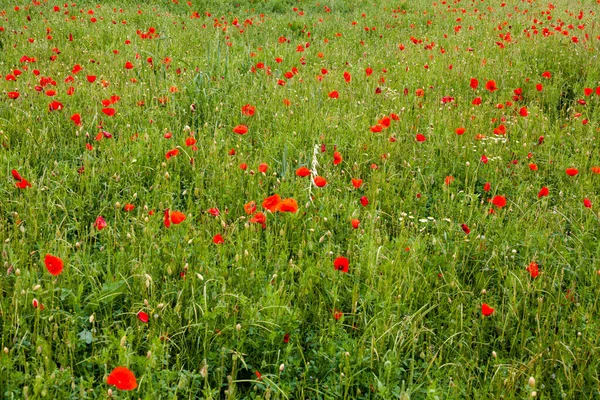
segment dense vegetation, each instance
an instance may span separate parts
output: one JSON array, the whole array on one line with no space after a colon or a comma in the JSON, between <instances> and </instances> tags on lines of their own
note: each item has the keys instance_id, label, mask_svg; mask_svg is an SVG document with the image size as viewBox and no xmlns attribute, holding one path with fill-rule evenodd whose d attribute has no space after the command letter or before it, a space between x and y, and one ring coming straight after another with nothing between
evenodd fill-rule
<instances>
[{"instance_id":1,"label":"dense vegetation","mask_svg":"<svg viewBox=\"0 0 600 400\"><path fill-rule=\"evenodd\" d=\"M600 262L600 155L597 138L600 118L600 4L594 1L341 1L176 1L136 2L111 0L99 2L18 2L0 5L0 227L2 275L0 282L0 397L11 399L114 398L298 399L519 398L594 398L599 396ZM121 391L113 375L116 367L127 367L137 379L134 391Z\"/></svg>"}]
</instances>

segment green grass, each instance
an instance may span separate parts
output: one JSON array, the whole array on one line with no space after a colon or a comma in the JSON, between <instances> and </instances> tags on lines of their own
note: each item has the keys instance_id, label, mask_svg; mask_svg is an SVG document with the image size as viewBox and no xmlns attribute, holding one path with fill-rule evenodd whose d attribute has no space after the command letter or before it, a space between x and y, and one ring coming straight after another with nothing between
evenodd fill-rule
<instances>
[{"instance_id":1,"label":"green grass","mask_svg":"<svg viewBox=\"0 0 600 400\"><path fill-rule=\"evenodd\" d=\"M0 5L0 171L0 229L2 273L0 284L0 397L11 399L105 398L111 389L113 398L297 399L522 398L596 398L599 394L598 358L600 177L591 170L600 164L597 136L600 128L598 3L590 1L522 2L432 2L299 1L163 2L82 2L53 12L54 3ZM251 222L243 206L253 200L260 212L263 199L276 193L298 201L297 213L267 213L266 228ZM126 393L106 384L106 377L117 366L128 366L137 377L138 389ZM320 189L294 173L301 165L313 169L329 183ZM46 253L64 259L64 271L54 278L43 265ZM166 229L162 219L166 208L186 213L186 221ZM103 115L101 100L119 96L114 117ZM370 129L391 112L400 117L379 133ZM333 260L340 255L350 259L348 274L333 270ZM498 194L507 197L507 206L501 209L487 202ZM13 168L32 185L17 189ZM540 276L532 278L526 268L532 262L539 264ZM496 309L492 317L481 316L483 302ZM244 104L256 106L255 116L241 115ZM239 123L250 128L245 136L231 132ZM42 76L57 81L36 91ZM108 222L104 230L93 227L98 215ZM487 80L496 80L498 91L485 91ZM62 110L48 111L53 99L63 103ZM150 314L148 324L137 320L139 310ZM333 165L333 151L341 152L343 163ZM492 133L499 124L506 125L506 136ZM17 68L24 72L13 81L5 78ZM362 188L354 189L350 178L363 178ZM153 26L157 38L139 38ZM177 147L179 155L167 159L164 154ZM570 166L579 169L576 177L564 173ZM550 189L547 197L537 198L542 186ZM212 243L216 234L222 234L225 244ZM476 91L469 86L471 77L480 81ZM513 100L516 88L522 88L522 99ZM261 162L269 165L266 173L257 172ZM81 127L69 119L79 112ZM23 56L36 58L34 63L19 62ZM483 98L480 107L470 104L475 97ZM198 149L184 143L192 135ZM218 217L206 211L218 207ZM527 106L528 117L518 115Z\"/></svg>"}]
</instances>

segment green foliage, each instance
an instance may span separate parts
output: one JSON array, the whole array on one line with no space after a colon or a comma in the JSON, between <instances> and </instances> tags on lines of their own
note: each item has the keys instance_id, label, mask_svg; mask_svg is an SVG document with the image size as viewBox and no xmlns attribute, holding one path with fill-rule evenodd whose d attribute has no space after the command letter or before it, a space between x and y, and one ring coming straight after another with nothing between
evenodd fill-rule
<instances>
[{"instance_id":1,"label":"green foliage","mask_svg":"<svg viewBox=\"0 0 600 400\"><path fill-rule=\"evenodd\" d=\"M0 240L3 270L0 282L0 397L10 399L106 398L109 388L114 399L298 399L525 398L535 391L544 398L595 398L598 394L598 221L598 148L599 95L584 96L584 89L600 86L593 14L578 18L570 1L527 4L511 0L507 4L410 2L258 0L223 1L97 2L86 1L54 11L54 3L4 5L0 34ZM276 193L298 201L297 213L266 212L266 228L253 222L243 206L253 200L261 212L263 199ZM128 366L137 376L138 389L127 394L105 383L115 366ZM321 189L294 173L299 166L314 167L329 183ZM58 255L66 264L61 275L51 276L44 265L45 254ZM558 17L573 25L568 34L542 34ZM186 220L165 228L164 210L185 212ZM114 118L104 114L102 101L119 95ZM332 268L338 255L351 260L347 275ZM369 130L392 112L399 117L379 132ZM499 209L489 202L496 195L506 196L507 206ZM32 185L17 189L13 168ZM540 276L532 278L526 268L532 261L539 265ZM496 309L492 317L481 316L482 302ZM257 107L253 117L240 113L246 103ZM500 89L490 93L482 87L493 78ZM249 127L246 136L231 132L239 123ZM492 132L501 123L508 129L503 137ZM53 99L63 103L62 110L49 111ZM108 226L100 231L94 222L103 216ZM344 157L340 165L333 165L334 150ZM69 119L75 112L81 114L81 127ZM540 187L549 187L550 196L538 198ZM16 68L24 72L14 80L6 79ZM544 11L537 35L531 27ZM361 188L352 187L351 178L364 179ZM577 166L579 174L571 178L564 171ZM479 89L468 87L471 77L479 79ZM141 310L150 316L147 324L137 317ZM222 234L225 244L212 243L216 234ZM57 81L41 88L43 76ZM152 27L157 37L141 38ZM471 105L474 97L483 97L481 106ZM498 38L511 31L512 40Z\"/></svg>"}]
</instances>

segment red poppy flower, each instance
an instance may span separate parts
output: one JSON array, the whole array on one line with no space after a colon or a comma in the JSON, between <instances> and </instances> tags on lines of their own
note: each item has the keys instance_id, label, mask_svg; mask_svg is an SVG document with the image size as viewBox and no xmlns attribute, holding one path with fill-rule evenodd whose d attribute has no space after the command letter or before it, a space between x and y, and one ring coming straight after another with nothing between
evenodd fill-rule
<instances>
[{"instance_id":1,"label":"red poppy flower","mask_svg":"<svg viewBox=\"0 0 600 400\"><path fill-rule=\"evenodd\" d=\"M475 78L471 78L470 81L470 87L473 89L477 89L477 88L479 84L478 80Z\"/></svg>"},{"instance_id":2,"label":"red poppy flower","mask_svg":"<svg viewBox=\"0 0 600 400\"><path fill-rule=\"evenodd\" d=\"M356 219L352 219L351 222L351 224L354 229L358 229L360 222L360 220Z\"/></svg>"},{"instance_id":3,"label":"red poppy flower","mask_svg":"<svg viewBox=\"0 0 600 400\"><path fill-rule=\"evenodd\" d=\"M458 135L462 135L465 133L466 129L463 127L458 127L460 128L456 128L455 133Z\"/></svg>"},{"instance_id":4,"label":"red poppy flower","mask_svg":"<svg viewBox=\"0 0 600 400\"><path fill-rule=\"evenodd\" d=\"M506 199L504 196L496 195L492 200L492 204L499 208L502 208L506 206Z\"/></svg>"},{"instance_id":5,"label":"red poppy flower","mask_svg":"<svg viewBox=\"0 0 600 400\"><path fill-rule=\"evenodd\" d=\"M340 164L341 163L343 159L340 153L336 151L335 153L334 151L334 159L333 164L336 165Z\"/></svg>"},{"instance_id":6,"label":"red poppy flower","mask_svg":"<svg viewBox=\"0 0 600 400\"><path fill-rule=\"evenodd\" d=\"M99 231L107 227L107 224L105 220L102 216L98 216L95 221L94 226Z\"/></svg>"},{"instance_id":7,"label":"red poppy flower","mask_svg":"<svg viewBox=\"0 0 600 400\"><path fill-rule=\"evenodd\" d=\"M63 106L63 104L55 100L49 104L49 110L51 111L55 111L62 110Z\"/></svg>"},{"instance_id":8,"label":"red poppy flower","mask_svg":"<svg viewBox=\"0 0 600 400\"><path fill-rule=\"evenodd\" d=\"M144 323L148 323L149 319L149 317L147 313L143 311L139 311L137 314L138 319L142 322Z\"/></svg>"},{"instance_id":9,"label":"red poppy flower","mask_svg":"<svg viewBox=\"0 0 600 400\"><path fill-rule=\"evenodd\" d=\"M170 215L170 210L167 208L164 213L164 217L163 222L166 228L170 228L171 224Z\"/></svg>"},{"instance_id":10,"label":"red poppy flower","mask_svg":"<svg viewBox=\"0 0 600 400\"><path fill-rule=\"evenodd\" d=\"M296 170L296 175L300 177L305 177L309 175L310 175L310 170L306 167L301 167Z\"/></svg>"},{"instance_id":11,"label":"red poppy flower","mask_svg":"<svg viewBox=\"0 0 600 400\"><path fill-rule=\"evenodd\" d=\"M418 142L423 142L427 139L426 138L423 134L417 134L416 137L415 137Z\"/></svg>"},{"instance_id":12,"label":"red poppy flower","mask_svg":"<svg viewBox=\"0 0 600 400\"><path fill-rule=\"evenodd\" d=\"M277 194L275 194L271 196L264 199L262 203L262 207L271 212L276 212L280 203L282 202L281 197Z\"/></svg>"},{"instance_id":13,"label":"red poppy flower","mask_svg":"<svg viewBox=\"0 0 600 400\"><path fill-rule=\"evenodd\" d=\"M262 173L266 173L266 172L268 168L268 164L266 163L261 163L258 168L258 171Z\"/></svg>"},{"instance_id":14,"label":"red poppy flower","mask_svg":"<svg viewBox=\"0 0 600 400\"><path fill-rule=\"evenodd\" d=\"M496 82L493 80L489 80L486 84L485 89L491 92L498 90L497 85L496 87Z\"/></svg>"},{"instance_id":15,"label":"red poppy flower","mask_svg":"<svg viewBox=\"0 0 600 400\"><path fill-rule=\"evenodd\" d=\"M364 180L356 178L352 178L352 185L357 189L361 187Z\"/></svg>"},{"instance_id":16,"label":"red poppy flower","mask_svg":"<svg viewBox=\"0 0 600 400\"><path fill-rule=\"evenodd\" d=\"M25 179L23 178L22 180L16 183L16 187L20 189L24 189L30 187L32 187L31 183L30 183Z\"/></svg>"},{"instance_id":17,"label":"red poppy flower","mask_svg":"<svg viewBox=\"0 0 600 400\"><path fill-rule=\"evenodd\" d=\"M552 75L549 71L546 71L542 73L542 77L547 78L545 79L550 79Z\"/></svg>"},{"instance_id":18,"label":"red poppy flower","mask_svg":"<svg viewBox=\"0 0 600 400\"><path fill-rule=\"evenodd\" d=\"M69 119L75 123L75 125L79 126L83 125L81 123L81 117L79 113L74 113Z\"/></svg>"},{"instance_id":19,"label":"red poppy flower","mask_svg":"<svg viewBox=\"0 0 600 400\"><path fill-rule=\"evenodd\" d=\"M11 173L14 179L19 182L23 180L22 176L20 175L16 169L12 169Z\"/></svg>"},{"instance_id":20,"label":"red poppy flower","mask_svg":"<svg viewBox=\"0 0 600 400\"><path fill-rule=\"evenodd\" d=\"M527 270L529 272L531 277L535 279L539 274L539 267L537 263L533 262L532 262L528 265Z\"/></svg>"},{"instance_id":21,"label":"red poppy flower","mask_svg":"<svg viewBox=\"0 0 600 400\"><path fill-rule=\"evenodd\" d=\"M487 164L489 161L488 157L484 154L482 154L481 158L480 156L480 160L483 164Z\"/></svg>"},{"instance_id":22,"label":"red poppy flower","mask_svg":"<svg viewBox=\"0 0 600 400\"><path fill-rule=\"evenodd\" d=\"M535 171L539 170L538 169L538 167L535 163L531 163L527 166L529 166L530 170Z\"/></svg>"},{"instance_id":23,"label":"red poppy flower","mask_svg":"<svg viewBox=\"0 0 600 400\"><path fill-rule=\"evenodd\" d=\"M470 229L469 228L466 224L462 224L461 227L464 232L464 233L468 235L470 233Z\"/></svg>"},{"instance_id":24,"label":"red poppy flower","mask_svg":"<svg viewBox=\"0 0 600 400\"><path fill-rule=\"evenodd\" d=\"M213 237L213 243L216 244L224 244L224 240L221 234L218 234Z\"/></svg>"},{"instance_id":25,"label":"red poppy flower","mask_svg":"<svg viewBox=\"0 0 600 400\"><path fill-rule=\"evenodd\" d=\"M289 343L290 335L289 333L286 333L283 338L283 342L285 343Z\"/></svg>"},{"instance_id":26,"label":"red poppy flower","mask_svg":"<svg viewBox=\"0 0 600 400\"><path fill-rule=\"evenodd\" d=\"M178 155L179 151L176 147L175 149L174 149L167 151L166 156L165 154L166 159L170 159L170 158Z\"/></svg>"},{"instance_id":27,"label":"red poppy flower","mask_svg":"<svg viewBox=\"0 0 600 400\"><path fill-rule=\"evenodd\" d=\"M265 214L261 212L257 212L249 221L252 223L257 223L261 224L263 229L267 228L266 227L266 216Z\"/></svg>"},{"instance_id":28,"label":"red poppy flower","mask_svg":"<svg viewBox=\"0 0 600 400\"><path fill-rule=\"evenodd\" d=\"M196 139L192 137L187 137L185 141L185 145L188 147L192 146L197 143Z\"/></svg>"},{"instance_id":29,"label":"red poppy flower","mask_svg":"<svg viewBox=\"0 0 600 400\"><path fill-rule=\"evenodd\" d=\"M594 174L600 174L600 166L593 166L595 167L591 167L591 172Z\"/></svg>"},{"instance_id":30,"label":"red poppy flower","mask_svg":"<svg viewBox=\"0 0 600 400\"><path fill-rule=\"evenodd\" d=\"M337 257L334 261L334 269L346 273L348 272L349 264L349 260L345 257L339 256L341 257Z\"/></svg>"},{"instance_id":31,"label":"red poppy flower","mask_svg":"<svg viewBox=\"0 0 600 400\"><path fill-rule=\"evenodd\" d=\"M506 133L506 129L505 125L501 124L496 128L494 128L493 133L497 135L505 135Z\"/></svg>"},{"instance_id":32,"label":"red poppy flower","mask_svg":"<svg viewBox=\"0 0 600 400\"><path fill-rule=\"evenodd\" d=\"M361 205L365 207L369 204L369 201L367 197L365 196L361 196L360 201Z\"/></svg>"},{"instance_id":33,"label":"red poppy flower","mask_svg":"<svg viewBox=\"0 0 600 400\"><path fill-rule=\"evenodd\" d=\"M545 197L549 195L549 189L546 187L542 187L538 194L538 198L540 198Z\"/></svg>"},{"instance_id":34,"label":"red poppy flower","mask_svg":"<svg viewBox=\"0 0 600 400\"><path fill-rule=\"evenodd\" d=\"M331 92L327 95L331 98L334 99L338 99L339 97L339 92L334 90L334 91Z\"/></svg>"},{"instance_id":35,"label":"red poppy flower","mask_svg":"<svg viewBox=\"0 0 600 400\"><path fill-rule=\"evenodd\" d=\"M237 134L244 135L248 132L248 127L244 125L237 125L237 126L233 128L233 132Z\"/></svg>"},{"instance_id":36,"label":"red poppy flower","mask_svg":"<svg viewBox=\"0 0 600 400\"><path fill-rule=\"evenodd\" d=\"M335 320L340 320L343 316L344 315L343 312L335 309L333 311L333 316Z\"/></svg>"},{"instance_id":37,"label":"red poppy flower","mask_svg":"<svg viewBox=\"0 0 600 400\"><path fill-rule=\"evenodd\" d=\"M218 208L214 207L207 210L207 212L213 216L218 217L220 214L220 212Z\"/></svg>"},{"instance_id":38,"label":"red poppy flower","mask_svg":"<svg viewBox=\"0 0 600 400\"><path fill-rule=\"evenodd\" d=\"M110 117L114 116L116 114L116 110L114 108L106 107L104 108L102 108L101 112Z\"/></svg>"},{"instance_id":39,"label":"red poppy flower","mask_svg":"<svg viewBox=\"0 0 600 400\"><path fill-rule=\"evenodd\" d=\"M486 193L487 192L491 190L491 184L488 182L487 181L484 185L483 189Z\"/></svg>"},{"instance_id":40,"label":"red poppy flower","mask_svg":"<svg viewBox=\"0 0 600 400\"><path fill-rule=\"evenodd\" d=\"M116 386L119 390L132 390L137 388L137 382L135 376L132 371L125 367L116 367L110 374L107 379L107 384Z\"/></svg>"},{"instance_id":41,"label":"red poppy flower","mask_svg":"<svg viewBox=\"0 0 600 400\"><path fill-rule=\"evenodd\" d=\"M256 210L256 204L254 201L250 201L244 205L244 209L247 215L249 215L253 214Z\"/></svg>"},{"instance_id":42,"label":"red poppy flower","mask_svg":"<svg viewBox=\"0 0 600 400\"><path fill-rule=\"evenodd\" d=\"M94 75L88 75L86 78L89 83L91 83L95 82L95 81L97 77Z\"/></svg>"},{"instance_id":43,"label":"red poppy flower","mask_svg":"<svg viewBox=\"0 0 600 400\"><path fill-rule=\"evenodd\" d=\"M592 208L592 204L590 199L586 198L584 198L583 203L586 208L590 208L590 209Z\"/></svg>"},{"instance_id":44,"label":"red poppy flower","mask_svg":"<svg viewBox=\"0 0 600 400\"><path fill-rule=\"evenodd\" d=\"M174 211L170 212L170 221L174 224L176 225L181 223L186 220L186 216L184 213L177 211Z\"/></svg>"},{"instance_id":45,"label":"red poppy flower","mask_svg":"<svg viewBox=\"0 0 600 400\"><path fill-rule=\"evenodd\" d=\"M574 168L567 168L566 170L566 174L570 176L576 176L578 173L578 169Z\"/></svg>"},{"instance_id":46,"label":"red poppy flower","mask_svg":"<svg viewBox=\"0 0 600 400\"><path fill-rule=\"evenodd\" d=\"M346 72L344 72L343 77L344 75L344 79L348 84L351 80L351 76L350 73Z\"/></svg>"},{"instance_id":47,"label":"red poppy flower","mask_svg":"<svg viewBox=\"0 0 600 400\"><path fill-rule=\"evenodd\" d=\"M11 99L17 99L20 95L20 93L15 91L10 91L12 92L8 92L7 94L10 100Z\"/></svg>"},{"instance_id":48,"label":"red poppy flower","mask_svg":"<svg viewBox=\"0 0 600 400\"><path fill-rule=\"evenodd\" d=\"M316 176L313 181L314 181L314 184L318 187L323 187L327 185L327 182L325 178L320 176Z\"/></svg>"},{"instance_id":49,"label":"red poppy flower","mask_svg":"<svg viewBox=\"0 0 600 400\"><path fill-rule=\"evenodd\" d=\"M129 212L135 209L135 205L131 204L132 203L128 203L124 205L124 211Z\"/></svg>"},{"instance_id":50,"label":"red poppy flower","mask_svg":"<svg viewBox=\"0 0 600 400\"><path fill-rule=\"evenodd\" d=\"M63 260L58 257L48 254L45 255L44 262L46 267L49 273L55 276L59 275L63 270L64 265Z\"/></svg>"},{"instance_id":51,"label":"red poppy flower","mask_svg":"<svg viewBox=\"0 0 600 400\"><path fill-rule=\"evenodd\" d=\"M296 213L298 209L298 205L295 199L291 198L287 198L283 200L278 204L277 211L283 212L287 212Z\"/></svg>"},{"instance_id":52,"label":"red poppy flower","mask_svg":"<svg viewBox=\"0 0 600 400\"><path fill-rule=\"evenodd\" d=\"M255 106L249 105L251 104L247 104L243 106L242 107L241 111L243 115L249 116L253 116L255 113Z\"/></svg>"},{"instance_id":53,"label":"red poppy flower","mask_svg":"<svg viewBox=\"0 0 600 400\"><path fill-rule=\"evenodd\" d=\"M519 112L519 113L522 117L526 117L530 114L529 113L526 107L522 107Z\"/></svg>"},{"instance_id":54,"label":"red poppy flower","mask_svg":"<svg viewBox=\"0 0 600 400\"><path fill-rule=\"evenodd\" d=\"M476 97L472 102L471 104L474 105L481 105L482 101L482 98L480 97Z\"/></svg>"},{"instance_id":55,"label":"red poppy flower","mask_svg":"<svg viewBox=\"0 0 600 400\"><path fill-rule=\"evenodd\" d=\"M456 179L452 176L446 176L444 180L445 185L448 186Z\"/></svg>"},{"instance_id":56,"label":"red poppy flower","mask_svg":"<svg viewBox=\"0 0 600 400\"><path fill-rule=\"evenodd\" d=\"M371 132L376 133L381 132L383 130L383 126L378 124L378 125L373 126L370 128Z\"/></svg>"},{"instance_id":57,"label":"red poppy flower","mask_svg":"<svg viewBox=\"0 0 600 400\"><path fill-rule=\"evenodd\" d=\"M488 316L492 315L495 310L487 304L485 303L483 303L481 307L481 312L483 316Z\"/></svg>"},{"instance_id":58,"label":"red poppy flower","mask_svg":"<svg viewBox=\"0 0 600 400\"><path fill-rule=\"evenodd\" d=\"M127 69L131 69L135 67L134 66L130 61L128 61L126 62L124 67Z\"/></svg>"}]
</instances>

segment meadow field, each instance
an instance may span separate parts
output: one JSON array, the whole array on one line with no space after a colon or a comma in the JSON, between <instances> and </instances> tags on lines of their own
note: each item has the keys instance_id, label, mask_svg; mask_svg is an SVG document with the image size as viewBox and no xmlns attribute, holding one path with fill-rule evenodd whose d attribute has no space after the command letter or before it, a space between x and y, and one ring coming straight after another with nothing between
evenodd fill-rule
<instances>
[{"instance_id":1,"label":"meadow field","mask_svg":"<svg viewBox=\"0 0 600 400\"><path fill-rule=\"evenodd\" d=\"M520 399L583 399L600 397L600 59L600 0L471 0L245 0L75 1L33 0L0 3L0 397L4 399Z\"/></svg>"}]
</instances>

